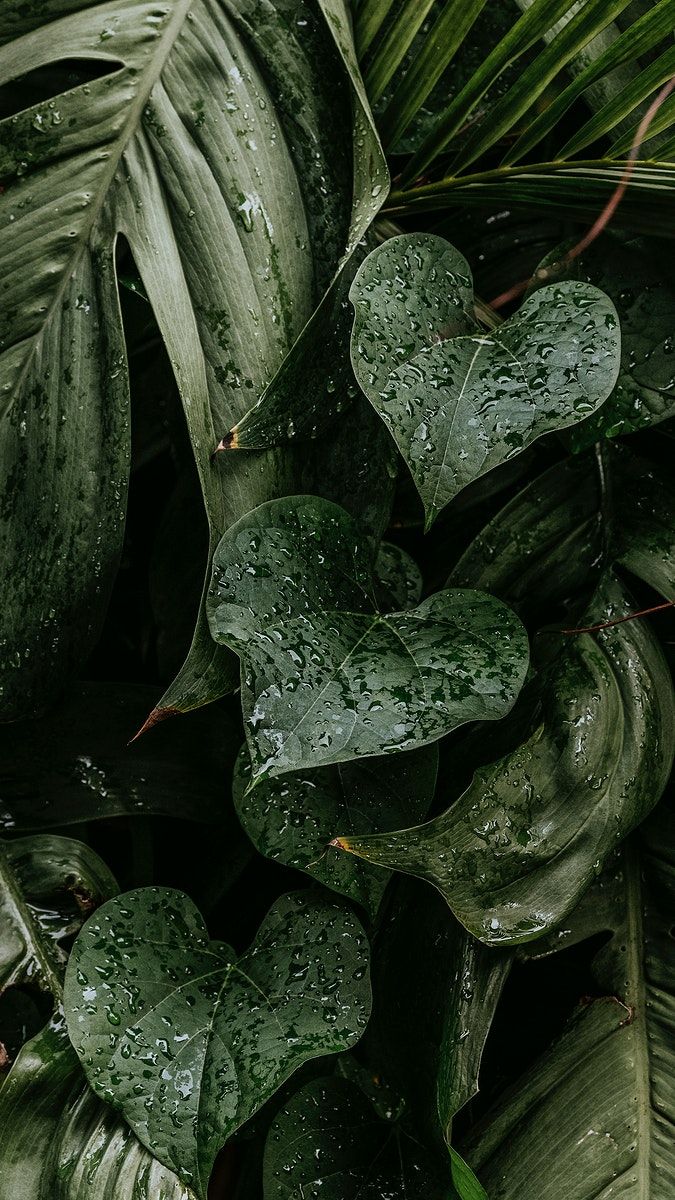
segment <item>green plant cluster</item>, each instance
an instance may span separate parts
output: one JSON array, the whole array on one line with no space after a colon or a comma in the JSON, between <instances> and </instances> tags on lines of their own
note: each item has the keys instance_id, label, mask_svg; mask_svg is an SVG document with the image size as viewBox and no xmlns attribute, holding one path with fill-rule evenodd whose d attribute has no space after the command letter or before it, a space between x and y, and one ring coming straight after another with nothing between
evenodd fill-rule
<instances>
[{"instance_id":1,"label":"green plant cluster","mask_svg":"<svg viewBox=\"0 0 675 1200\"><path fill-rule=\"evenodd\" d=\"M0 216L2 231L0 559L4 576L0 652L0 1200L673 1200L675 1188L675 820L673 812L675 588L675 288L672 281L675 168L675 0L87 0L7 0L0 8Z\"/></svg>"}]
</instances>

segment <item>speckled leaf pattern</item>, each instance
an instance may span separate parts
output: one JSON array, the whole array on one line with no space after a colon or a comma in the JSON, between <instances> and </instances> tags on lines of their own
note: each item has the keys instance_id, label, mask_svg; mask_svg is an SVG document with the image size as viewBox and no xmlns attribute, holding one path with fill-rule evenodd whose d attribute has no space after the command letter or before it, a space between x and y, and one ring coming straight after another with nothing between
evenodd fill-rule
<instances>
[{"instance_id":1,"label":"speckled leaf pattern","mask_svg":"<svg viewBox=\"0 0 675 1200\"><path fill-rule=\"evenodd\" d=\"M347 22L346 12L329 4L330 29L318 8L291 0L170 0L159 7L137 0L79 3L66 13L60 0L11 7L0 20L0 83L62 60L91 59L109 74L69 89L2 122L1 217L5 263L1 365L4 391L2 553L8 596L0 698L5 719L44 707L67 673L85 659L100 629L123 537L129 454L127 370L114 267L116 238L126 238L156 317L181 392L214 543L230 523L261 500L294 488L294 463L290 455L210 457L220 435L248 410L270 381L331 281L348 241L352 198L351 83L330 31ZM202 612L188 661L161 704L185 710L236 687L236 661L211 641Z\"/></svg>"},{"instance_id":2,"label":"speckled leaf pattern","mask_svg":"<svg viewBox=\"0 0 675 1200\"><path fill-rule=\"evenodd\" d=\"M0 1125L2 1129L2 1171L0 1175L0 1200L195 1200L194 1193L140 1144L128 1126L114 1111L100 1101L88 1087L60 1016L23 1047L0 1092Z\"/></svg>"},{"instance_id":3,"label":"speckled leaf pattern","mask_svg":"<svg viewBox=\"0 0 675 1200\"><path fill-rule=\"evenodd\" d=\"M390 759L370 759L264 780L251 793L246 791L252 775L249 751L244 747L236 763L233 785L234 804L243 826L260 854L306 872L322 884L359 902L374 918L387 882L387 874L341 853L329 844L339 829L359 833L399 828L403 824L424 819L433 800L438 764L438 752L434 745Z\"/></svg>"},{"instance_id":4,"label":"speckled leaf pattern","mask_svg":"<svg viewBox=\"0 0 675 1200\"><path fill-rule=\"evenodd\" d=\"M675 290L672 285L672 250L668 243L645 240L630 241L607 235L593 244L585 253L556 273L556 278L572 278L601 287L614 302L621 324L621 366L615 388L607 402L598 412L568 434L570 445L576 451L590 446L600 437L617 437L656 424L675 414ZM547 255L542 267L559 261L568 246L561 246Z\"/></svg>"},{"instance_id":5,"label":"speckled leaf pattern","mask_svg":"<svg viewBox=\"0 0 675 1200\"><path fill-rule=\"evenodd\" d=\"M264 1200L307 1200L320 1196L327 1200L404 1200L411 1197L427 1200L450 1200L449 1159L445 1175L441 1163L393 1118L388 1120L378 1114L358 1086L350 1080L330 1077L313 1081L296 1093L277 1115L268 1133L263 1166Z\"/></svg>"},{"instance_id":6,"label":"speckled leaf pattern","mask_svg":"<svg viewBox=\"0 0 675 1200\"><path fill-rule=\"evenodd\" d=\"M495 329L481 331L472 314L472 278L464 256L439 237L416 234L393 238L371 253L357 274L350 293L355 312L351 360L360 385L388 427L410 469L425 508L428 527L441 509L470 482L511 458L546 433L573 425L593 413L610 395L619 371L620 333L618 318L611 300L591 285L568 281L542 288L524 302L519 312Z\"/></svg>"},{"instance_id":7,"label":"speckled leaf pattern","mask_svg":"<svg viewBox=\"0 0 675 1200\"><path fill-rule=\"evenodd\" d=\"M79 841L53 834L39 834L0 843L0 993L9 987L26 984L51 992L56 1003L61 999L61 980L67 957L67 943L94 907L117 890L112 874L95 852Z\"/></svg>"},{"instance_id":8,"label":"speckled leaf pattern","mask_svg":"<svg viewBox=\"0 0 675 1200\"><path fill-rule=\"evenodd\" d=\"M465 1151L492 1200L518 1200L534 1194L540 1200L669 1200L675 1192L675 1152L672 1131L675 1120L675 948L672 931L675 896L675 824L671 808L662 806L628 844L611 876L600 881L584 903L583 930L585 936L610 929L613 935L594 961L594 971L602 996L578 1007L562 1037L476 1128ZM575 929L576 913L565 924Z\"/></svg>"},{"instance_id":9,"label":"speckled leaf pattern","mask_svg":"<svg viewBox=\"0 0 675 1200\"><path fill-rule=\"evenodd\" d=\"M339 839L345 848L370 860L424 877L441 891L458 917L474 935L489 943L526 941L550 930L572 909L600 865L623 837L651 811L665 787L672 766L675 741L675 698L670 675L658 643L647 623L627 622L596 635L577 635L542 684L543 699L529 738L501 760L477 771L470 788L444 813L427 824L388 835ZM612 619L632 611L631 599L616 582L607 581L590 611L590 620Z\"/></svg>"},{"instance_id":10,"label":"speckled leaf pattern","mask_svg":"<svg viewBox=\"0 0 675 1200\"><path fill-rule=\"evenodd\" d=\"M208 606L212 636L236 650L242 661L242 702L254 779L374 755L399 752L434 741L465 721L499 718L511 708L527 671L528 653L526 632L508 608L484 594L467 590L436 593L414 609L385 615L376 613L371 595L372 583L364 536L356 522L337 506L311 497L295 497L262 505L237 523L222 539L216 552Z\"/></svg>"},{"instance_id":11,"label":"speckled leaf pattern","mask_svg":"<svg viewBox=\"0 0 675 1200\"><path fill-rule=\"evenodd\" d=\"M234 1130L250 1117L295 1069L311 1058L349 1048L362 1034L370 1011L367 940L359 923L350 912L305 892L285 896L274 904L250 949L238 959L224 943L210 943L201 916L186 895L168 889L152 888L133 891L107 903L91 918L76 940L66 975L65 1008L69 1034L94 1092L121 1112L142 1143L203 1199L216 1153Z\"/></svg>"}]
</instances>

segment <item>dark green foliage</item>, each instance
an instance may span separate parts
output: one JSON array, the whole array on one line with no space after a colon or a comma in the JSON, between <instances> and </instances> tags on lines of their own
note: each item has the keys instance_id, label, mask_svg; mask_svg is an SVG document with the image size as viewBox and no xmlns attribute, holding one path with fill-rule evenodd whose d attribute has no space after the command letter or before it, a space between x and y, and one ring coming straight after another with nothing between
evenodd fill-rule
<instances>
[{"instance_id":1,"label":"dark green foliage","mask_svg":"<svg viewBox=\"0 0 675 1200\"><path fill-rule=\"evenodd\" d=\"M2 244L0 541L3 572L0 681L0 1200L619 1200L671 1200L675 1190L675 839L672 814L675 635L675 304L672 279L675 179L674 0L48 0L6 3L0 13L0 215Z\"/></svg>"}]
</instances>

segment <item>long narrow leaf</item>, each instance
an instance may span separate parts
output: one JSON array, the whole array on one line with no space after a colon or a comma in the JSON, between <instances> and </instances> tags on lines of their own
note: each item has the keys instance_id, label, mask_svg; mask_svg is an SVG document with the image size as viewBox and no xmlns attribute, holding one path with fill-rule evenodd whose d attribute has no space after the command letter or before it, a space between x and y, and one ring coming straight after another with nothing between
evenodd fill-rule
<instances>
[{"instance_id":1,"label":"long narrow leaf","mask_svg":"<svg viewBox=\"0 0 675 1200\"><path fill-rule=\"evenodd\" d=\"M549 132L553 129L570 107L592 84L623 65L636 62L640 57L650 51L672 32L675 21L675 0L662 0L653 8L616 38L607 49L566 87L529 126L503 159L504 163L512 164L517 162Z\"/></svg>"},{"instance_id":2,"label":"long narrow leaf","mask_svg":"<svg viewBox=\"0 0 675 1200\"><path fill-rule=\"evenodd\" d=\"M675 72L675 45L671 47L636 77L632 84L602 108L571 138L564 144L559 157L569 158L616 127L619 123L634 112L638 105L671 78ZM674 115L665 104L650 124L649 137L670 125ZM619 139L612 148L612 153L623 157L631 147L635 129L631 129L628 133Z\"/></svg>"},{"instance_id":3,"label":"long narrow leaf","mask_svg":"<svg viewBox=\"0 0 675 1200\"><path fill-rule=\"evenodd\" d=\"M380 123L380 131L385 146L393 146L406 130L451 61L485 4L487 0L447 0L446 6L431 30L421 52L412 65L394 94Z\"/></svg>"},{"instance_id":4,"label":"long narrow leaf","mask_svg":"<svg viewBox=\"0 0 675 1200\"><path fill-rule=\"evenodd\" d=\"M436 0L408 0L384 38L365 74L365 83L371 103L375 104L382 95L395 72L403 60L414 39Z\"/></svg>"},{"instance_id":5,"label":"long narrow leaf","mask_svg":"<svg viewBox=\"0 0 675 1200\"><path fill-rule=\"evenodd\" d=\"M504 136L512 131L522 117L530 111L563 68L570 61L627 6L630 0L587 0L586 4L572 16L557 35L535 59L491 111L489 121L483 122L467 140L453 163L453 171L457 173L467 168Z\"/></svg>"},{"instance_id":6,"label":"long narrow leaf","mask_svg":"<svg viewBox=\"0 0 675 1200\"><path fill-rule=\"evenodd\" d=\"M393 6L395 0L364 0L356 13L354 33L357 52L360 58L364 55L374 40Z\"/></svg>"},{"instance_id":7,"label":"long narrow leaf","mask_svg":"<svg viewBox=\"0 0 675 1200\"><path fill-rule=\"evenodd\" d=\"M577 0L535 0L530 9L514 24L512 28L487 57L482 65L451 103L439 120L435 128L411 160L402 176L403 183L408 183L422 173L437 156L445 150L451 140L467 119L478 102L502 72L524 54L554 23L574 6Z\"/></svg>"}]
</instances>

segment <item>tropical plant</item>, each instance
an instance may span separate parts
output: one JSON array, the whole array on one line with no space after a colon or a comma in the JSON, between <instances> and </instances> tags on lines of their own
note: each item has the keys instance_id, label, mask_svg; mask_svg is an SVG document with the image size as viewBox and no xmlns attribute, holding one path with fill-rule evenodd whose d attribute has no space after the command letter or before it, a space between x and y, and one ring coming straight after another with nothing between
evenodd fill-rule
<instances>
[{"instance_id":1,"label":"tropical plant","mask_svg":"<svg viewBox=\"0 0 675 1200\"><path fill-rule=\"evenodd\" d=\"M3 266L0 536L5 583L0 654L2 772L0 878L0 1200L668 1200L675 1194L675 840L670 785L675 749L675 486L670 465L675 425L675 292L671 278L675 161L675 0L8 0L0 9L0 205Z\"/></svg>"}]
</instances>

